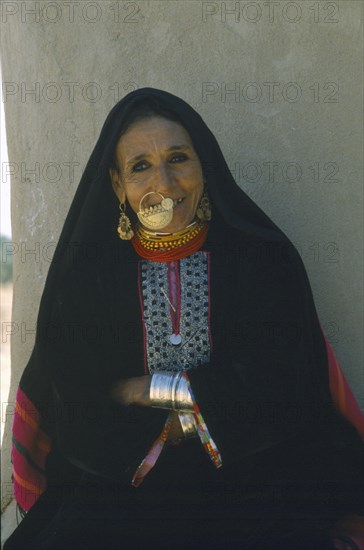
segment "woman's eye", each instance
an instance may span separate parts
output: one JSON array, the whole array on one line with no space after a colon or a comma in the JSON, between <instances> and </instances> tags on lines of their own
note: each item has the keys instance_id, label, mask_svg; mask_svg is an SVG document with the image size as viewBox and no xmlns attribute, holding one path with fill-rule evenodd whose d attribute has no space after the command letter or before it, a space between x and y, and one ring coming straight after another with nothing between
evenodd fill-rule
<instances>
[{"instance_id":1,"label":"woman's eye","mask_svg":"<svg viewBox=\"0 0 364 550\"><path fill-rule=\"evenodd\" d=\"M132 167L132 171L135 172L140 172L146 169L150 166L148 162L146 161L139 161ZM177 163L186 161L188 159L187 155L180 153L182 154L175 154L170 158L169 162L173 163Z\"/></svg>"},{"instance_id":2,"label":"woman's eye","mask_svg":"<svg viewBox=\"0 0 364 550\"><path fill-rule=\"evenodd\" d=\"M148 167L148 164L144 161L140 161L133 166L133 170L134 172L138 172L143 170Z\"/></svg>"},{"instance_id":3,"label":"woman's eye","mask_svg":"<svg viewBox=\"0 0 364 550\"><path fill-rule=\"evenodd\" d=\"M176 154L178 155L174 155L171 159L172 164L173 163L178 162L184 162L188 157L184 154Z\"/></svg>"}]
</instances>

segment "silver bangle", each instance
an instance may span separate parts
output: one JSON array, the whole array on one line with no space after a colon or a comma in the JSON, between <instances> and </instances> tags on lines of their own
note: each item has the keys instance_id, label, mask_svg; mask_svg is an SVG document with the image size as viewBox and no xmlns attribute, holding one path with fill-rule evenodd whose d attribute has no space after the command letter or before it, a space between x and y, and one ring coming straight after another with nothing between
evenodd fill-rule
<instances>
[{"instance_id":1,"label":"silver bangle","mask_svg":"<svg viewBox=\"0 0 364 550\"><path fill-rule=\"evenodd\" d=\"M150 391L150 399L153 407L170 409L174 407L172 407L172 385L174 381L174 374L168 373L154 373L151 378Z\"/></svg>"},{"instance_id":2,"label":"silver bangle","mask_svg":"<svg viewBox=\"0 0 364 550\"><path fill-rule=\"evenodd\" d=\"M196 437L197 435L197 428L194 416L192 414L186 413L179 413L178 415L180 422L185 438L189 438Z\"/></svg>"},{"instance_id":3,"label":"silver bangle","mask_svg":"<svg viewBox=\"0 0 364 550\"><path fill-rule=\"evenodd\" d=\"M176 388L175 401L177 406L175 407L179 410L188 411L194 411L193 405L193 401L188 386L187 382L182 373L181 372Z\"/></svg>"},{"instance_id":4,"label":"silver bangle","mask_svg":"<svg viewBox=\"0 0 364 550\"><path fill-rule=\"evenodd\" d=\"M189 391L187 383L182 373L173 374L164 372L165 373L154 373L152 376L150 388L150 398L152 407L186 411L193 411L193 403L191 395Z\"/></svg>"}]
</instances>

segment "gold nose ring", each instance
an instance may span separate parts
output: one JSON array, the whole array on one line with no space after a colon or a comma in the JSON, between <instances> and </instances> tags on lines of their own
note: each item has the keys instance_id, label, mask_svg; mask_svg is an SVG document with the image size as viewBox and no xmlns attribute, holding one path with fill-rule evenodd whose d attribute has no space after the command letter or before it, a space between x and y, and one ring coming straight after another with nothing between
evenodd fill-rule
<instances>
[{"instance_id":1,"label":"gold nose ring","mask_svg":"<svg viewBox=\"0 0 364 550\"><path fill-rule=\"evenodd\" d=\"M147 229L161 229L167 226L172 221L173 215L173 201L170 197L165 198L160 192L147 192L141 199L139 205L139 210L137 214L139 220ZM160 203L148 208L142 208L142 204L146 197L152 194L156 194L162 199Z\"/></svg>"}]
</instances>

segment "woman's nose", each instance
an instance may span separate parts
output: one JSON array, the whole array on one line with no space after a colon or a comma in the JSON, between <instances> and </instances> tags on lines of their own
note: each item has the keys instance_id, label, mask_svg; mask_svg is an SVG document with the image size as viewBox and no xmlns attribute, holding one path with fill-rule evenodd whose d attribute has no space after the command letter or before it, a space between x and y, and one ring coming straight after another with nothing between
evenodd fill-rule
<instances>
[{"instance_id":1,"label":"woman's nose","mask_svg":"<svg viewBox=\"0 0 364 550\"><path fill-rule=\"evenodd\" d=\"M163 193L163 191L166 193L173 187L174 183L174 179L168 166L164 165L159 166L156 171L155 176L153 180L153 191Z\"/></svg>"}]
</instances>

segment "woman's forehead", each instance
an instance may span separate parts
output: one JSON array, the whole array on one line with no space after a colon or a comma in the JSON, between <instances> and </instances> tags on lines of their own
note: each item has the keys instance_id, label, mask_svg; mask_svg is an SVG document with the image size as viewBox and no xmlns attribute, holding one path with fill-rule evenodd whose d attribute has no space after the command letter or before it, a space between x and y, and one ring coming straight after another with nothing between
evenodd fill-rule
<instances>
[{"instance_id":1,"label":"woman's forehead","mask_svg":"<svg viewBox=\"0 0 364 550\"><path fill-rule=\"evenodd\" d=\"M120 138L117 144L116 151L118 156L126 157L133 156L145 153L151 153L155 150L175 148L180 147L188 147L193 148L192 142L188 133L180 123L160 117L155 117L145 118L134 122Z\"/></svg>"}]
</instances>

